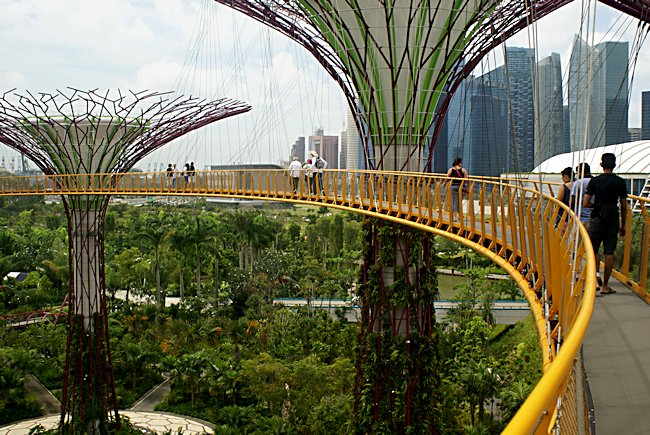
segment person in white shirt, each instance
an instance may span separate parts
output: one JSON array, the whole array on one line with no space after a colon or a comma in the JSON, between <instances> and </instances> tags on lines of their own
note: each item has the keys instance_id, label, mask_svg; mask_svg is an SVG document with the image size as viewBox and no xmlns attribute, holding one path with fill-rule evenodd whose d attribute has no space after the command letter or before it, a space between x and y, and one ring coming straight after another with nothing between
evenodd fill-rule
<instances>
[{"instance_id":1,"label":"person in white shirt","mask_svg":"<svg viewBox=\"0 0 650 435\"><path fill-rule=\"evenodd\" d=\"M174 162L172 170L172 188L176 188L177 187L176 185L179 173L178 175L178 171L177 166Z\"/></svg>"},{"instance_id":2,"label":"person in white shirt","mask_svg":"<svg viewBox=\"0 0 650 435\"><path fill-rule=\"evenodd\" d=\"M324 195L325 192L324 188L325 188L323 177L323 170L327 168L327 161L319 156L316 151L311 151L310 153L312 157L312 171L316 173L316 177L314 178L317 188L315 191L320 190L321 195Z\"/></svg>"},{"instance_id":3,"label":"person in white shirt","mask_svg":"<svg viewBox=\"0 0 650 435\"><path fill-rule=\"evenodd\" d=\"M294 156L292 161L289 165L288 169L294 194L298 194L299 179L301 174L302 166L299 161L297 156Z\"/></svg>"}]
</instances>

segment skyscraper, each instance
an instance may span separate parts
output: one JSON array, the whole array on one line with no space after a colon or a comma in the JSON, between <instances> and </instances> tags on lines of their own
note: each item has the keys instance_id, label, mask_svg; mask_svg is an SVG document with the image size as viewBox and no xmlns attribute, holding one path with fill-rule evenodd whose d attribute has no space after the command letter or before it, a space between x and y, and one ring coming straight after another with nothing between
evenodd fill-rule
<instances>
[{"instance_id":1,"label":"skyscraper","mask_svg":"<svg viewBox=\"0 0 650 435\"><path fill-rule=\"evenodd\" d=\"M355 121L354 115L351 109L348 107L347 111L346 128L346 147L345 154L346 168L351 170L360 169L364 169L363 164L364 160L363 151L361 140Z\"/></svg>"},{"instance_id":2,"label":"skyscraper","mask_svg":"<svg viewBox=\"0 0 650 435\"><path fill-rule=\"evenodd\" d=\"M449 167L452 160L457 157L462 157L466 147L470 147L468 126L471 109L471 104L468 95L471 81L475 79L471 75L459 86L451 100L445 121L447 129L447 160L442 167L436 166L436 170L446 172L445 167Z\"/></svg>"},{"instance_id":3,"label":"skyscraper","mask_svg":"<svg viewBox=\"0 0 650 435\"><path fill-rule=\"evenodd\" d=\"M629 46L628 42L607 41L596 45L601 72L604 76L603 82L604 86L605 120L604 145L629 142L628 121L628 111L629 107L628 96L629 92L628 77Z\"/></svg>"},{"instance_id":4,"label":"skyscraper","mask_svg":"<svg viewBox=\"0 0 650 435\"><path fill-rule=\"evenodd\" d=\"M571 149L578 150L584 147L591 148L629 141L628 127L628 42L607 41L592 47L576 36L571 56L568 85Z\"/></svg>"},{"instance_id":5,"label":"skyscraper","mask_svg":"<svg viewBox=\"0 0 650 435\"><path fill-rule=\"evenodd\" d=\"M537 107L538 113L535 134L535 143L537 147L535 166L555 155L570 151L569 144L565 140L563 105L562 78L560 56L557 52L550 55L540 60L537 65Z\"/></svg>"},{"instance_id":6,"label":"skyscraper","mask_svg":"<svg viewBox=\"0 0 650 435\"><path fill-rule=\"evenodd\" d=\"M601 83L603 77L599 72L595 61L596 53L590 46L576 35L571 54L569 65L569 74L567 83L568 103L569 109L571 150L578 150L584 148L595 148L602 142L602 135L598 134L604 118L604 103L602 99L602 92L605 84Z\"/></svg>"},{"instance_id":7,"label":"skyscraper","mask_svg":"<svg viewBox=\"0 0 650 435\"><path fill-rule=\"evenodd\" d=\"M650 91L643 91L641 95L642 100L641 103L641 130L642 128L641 137L642 140L650 140Z\"/></svg>"},{"instance_id":8,"label":"skyscraper","mask_svg":"<svg viewBox=\"0 0 650 435\"><path fill-rule=\"evenodd\" d=\"M465 95L466 115L462 115L466 120L464 131L462 156L464 161L464 165L471 175L482 176L497 176L508 170L510 119L508 108L508 90L504 80L491 80L496 77L495 70L469 82L467 86Z\"/></svg>"},{"instance_id":9,"label":"skyscraper","mask_svg":"<svg viewBox=\"0 0 650 435\"><path fill-rule=\"evenodd\" d=\"M501 74L504 74L505 84L508 88L509 102L513 127L513 138L515 142L513 149L517 153L509 152L508 169L516 171L531 171L535 165L535 132L533 91L535 50L530 48L514 47L506 47L506 62L497 75L497 80L501 80Z\"/></svg>"},{"instance_id":10,"label":"skyscraper","mask_svg":"<svg viewBox=\"0 0 650 435\"><path fill-rule=\"evenodd\" d=\"M301 136L296 139L296 142L292 146L290 155L288 160L291 160L293 156L297 156L300 162L305 162L305 137Z\"/></svg>"},{"instance_id":11,"label":"skyscraper","mask_svg":"<svg viewBox=\"0 0 650 435\"><path fill-rule=\"evenodd\" d=\"M346 161L347 147L347 132L348 131L344 130L340 132L340 146L339 165L339 169L347 169Z\"/></svg>"},{"instance_id":12,"label":"skyscraper","mask_svg":"<svg viewBox=\"0 0 650 435\"><path fill-rule=\"evenodd\" d=\"M338 136L334 136L324 135L324 132L322 128L315 129L314 135L309 136L309 149L314 150L324 159L328 162L328 169L338 169L339 152L338 145Z\"/></svg>"}]
</instances>

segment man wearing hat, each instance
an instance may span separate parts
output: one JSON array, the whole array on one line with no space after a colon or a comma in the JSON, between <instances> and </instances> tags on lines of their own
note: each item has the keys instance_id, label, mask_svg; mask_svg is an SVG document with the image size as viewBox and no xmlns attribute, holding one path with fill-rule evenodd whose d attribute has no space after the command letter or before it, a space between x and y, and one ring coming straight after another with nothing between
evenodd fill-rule
<instances>
[{"instance_id":1,"label":"man wearing hat","mask_svg":"<svg viewBox=\"0 0 650 435\"><path fill-rule=\"evenodd\" d=\"M602 243L605 258L604 263L604 271L601 294L616 293L608 284L613 267L614 253L617 242L617 235L625 236L625 226L628 207L627 200L627 186L624 180L613 173L616 163L616 156L611 153L604 153L601 158L602 174L590 180L584 196L583 207L592 207L589 230L590 238L595 252L597 268L599 271L600 265L599 249ZM619 203L620 205L620 225L619 222ZM594 196L594 204L590 202Z\"/></svg>"}]
</instances>

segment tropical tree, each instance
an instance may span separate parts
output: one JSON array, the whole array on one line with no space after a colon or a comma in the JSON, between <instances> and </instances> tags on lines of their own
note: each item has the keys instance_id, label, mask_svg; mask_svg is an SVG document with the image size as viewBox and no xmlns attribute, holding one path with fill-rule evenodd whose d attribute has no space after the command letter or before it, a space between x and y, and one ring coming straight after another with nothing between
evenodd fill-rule
<instances>
[{"instance_id":1,"label":"tropical tree","mask_svg":"<svg viewBox=\"0 0 650 435\"><path fill-rule=\"evenodd\" d=\"M239 251L239 265L240 269L251 269L259 257L261 251L271 245L280 229L280 224L270 221L264 214L254 211L246 211L230 214L228 218L230 226L234 229L235 237L238 243Z\"/></svg>"},{"instance_id":2,"label":"tropical tree","mask_svg":"<svg viewBox=\"0 0 650 435\"><path fill-rule=\"evenodd\" d=\"M222 332L222 328L216 326L214 319L207 317L202 317L191 321L181 320L175 320L170 327L170 340L175 348L181 351L186 351L193 352L205 346L215 346L219 336Z\"/></svg>"},{"instance_id":3,"label":"tropical tree","mask_svg":"<svg viewBox=\"0 0 650 435\"><path fill-rule=\"evenodd\" d=\"M139 237L153 247L154 255L154 270L156 289L156 301L159 308L165 307L165 298L161 286L160 253L160 246L170 237L171 231L167 215L161 210L156 214L146 215L140 227L141 229L138 234Z\"/></svg>"},{"instance_id":4,"label":"tropical tree","mask_svg":"<svg viewBox=\"0 0 650 435\"><path fill-rule=\"evenodd\" d=\"M114 257L112 262L118 271L121 281L121 287L127 290L126 300L129 301L129 294L131 289L142 290L145 277L149 267L148 263L138 248L133 247L123 251Z\"/></svg>"},{"instance_id":5,"label":"tropical tree","mask_svg":"<svg viewBox=\"0 0 650 435\"><path fill-rule=\"evenodd\" d=\"M137 384L138 373L144 369L152 356L150 351L143 345L130 340L125 340L123 341L118 341L114 355L115 355L114 360L117 366L122 365L127 372L130 373L131 383L131 388L135 391Z\"/></svg>"},{"instance_id":6,"label":"tropical tree","mask_svg":"<svg viewBox=\"0 0 650 435\"><path fill-rule=\"evenodd\" d=\"M179 278L179 291L181 300L183 300L185 296L185 267L187 263L187 259L190 254L191 248L188 237L181 226L175 225L174 229L170 237L172 245L172 250L178 270Z\"/></svg>"},{"instance_id":7,"label":"tropical tree","mask_svg":"<svg viewBox=\"0 0 650 435\"><path fill-rule=\"evenodd\" d=\"M172 389L177 389L181 391L186 391L186 388L189 388L190 398L192 407L194 407L197 388L201 384L205 377L208 369L211 357L207 351L201 350L196 352L183 354L176 360L173 368L170 373L170 378Z\"/></svg>"}]
</instances>

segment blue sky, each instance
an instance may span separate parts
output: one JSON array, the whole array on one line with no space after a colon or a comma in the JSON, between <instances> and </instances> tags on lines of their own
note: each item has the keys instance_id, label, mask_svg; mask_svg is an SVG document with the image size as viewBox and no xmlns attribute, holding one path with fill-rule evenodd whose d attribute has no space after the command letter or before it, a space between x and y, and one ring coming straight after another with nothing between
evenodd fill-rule
<instances>
[{"instance_id":1,"label":"blue sky","mask_svg":"<svg viewBox=\"0 0 650 435\"><path fill-rule=\"evenodd\" d=\"M224 121L200 134L173 143L148 157L141 166L143 170L153 163L195 161L200 169L206 164L236 161L273 162L288 158L289 147L299 135L308 135L317 127L324 127L326 134L339 135L345 124L345 102L339 89L308 54L285 38L229 9L208 0L0 0L0 91L16 88L20 91L50 92L70 86L82 89L171 90L204 98L229 97L249 102L254 108L252 113ZM582 4L576 1L539 22L536 29L525 30L507 43L512 46L531 46L536 31L539 59L555 51L561 53L563 66L568 62L573 35L578 32L578 10ZM634 23L622 37L619 27L629 20L599 4L594 42L606 39L632 39ZM640 91L643 87L650 65L643 50L631 95L630 127L640 126ZM501 61L498 51L486 60L483 69L492 69ZM0 149L0 156L11 156L9 151Z\"/></svg>"}]
</instances>

